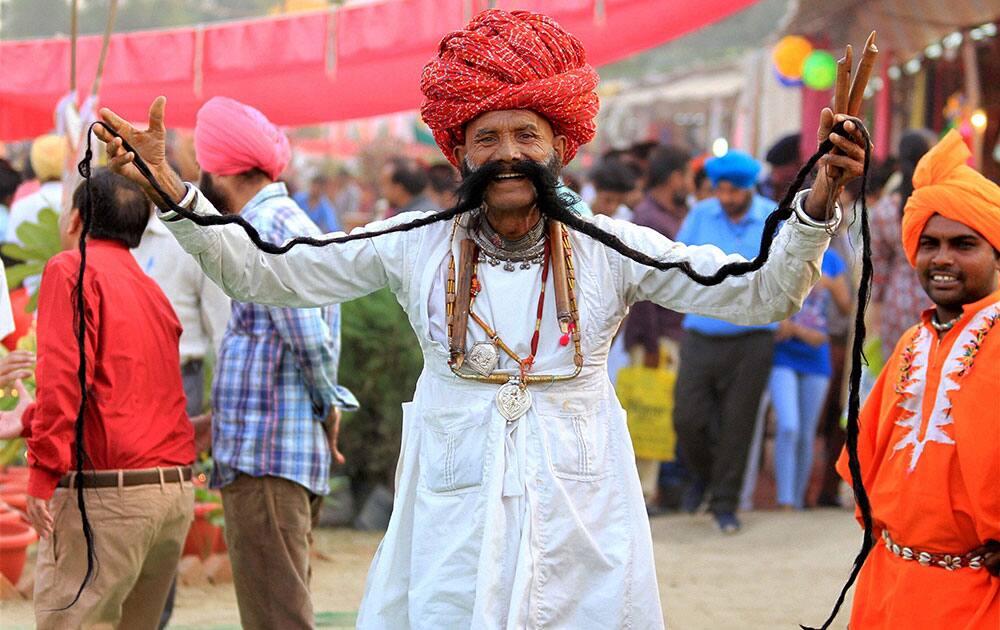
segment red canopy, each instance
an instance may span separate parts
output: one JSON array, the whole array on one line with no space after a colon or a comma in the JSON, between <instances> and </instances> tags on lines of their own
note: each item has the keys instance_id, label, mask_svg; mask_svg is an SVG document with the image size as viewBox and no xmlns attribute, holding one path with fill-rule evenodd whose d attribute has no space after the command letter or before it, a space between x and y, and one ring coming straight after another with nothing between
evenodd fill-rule
<instances>
[{"instance_id":1,"label":"red canopy","mask_svg":"<svg viewBox=\"0 0 1000 630\"><path fill-rule=\"evenodd\" d=\"M484 0L388 0L329 11L181 29L113 35L101 87L100 102L129 119L145 120L148 105L158 94L168 95L167 124L174 127L192 127L198 106L214 95L227 95L257 107L278 125L297 126L390 113L419 107L421 97L418 87L420 72L444 34L460 28ZM716 0L704 3L676 0L497 0L493 5L505 9L520 8L548 13L583 41L593 66L608 64L710 24L754 3L750 0ZM44 133L53 128L53 109L68 89L70 46L68 38L0 42L0 141L27 139ZM95 74L101 37L91 36L78 39L78 86L87 91Z\"/></svg>"}]
</instances>

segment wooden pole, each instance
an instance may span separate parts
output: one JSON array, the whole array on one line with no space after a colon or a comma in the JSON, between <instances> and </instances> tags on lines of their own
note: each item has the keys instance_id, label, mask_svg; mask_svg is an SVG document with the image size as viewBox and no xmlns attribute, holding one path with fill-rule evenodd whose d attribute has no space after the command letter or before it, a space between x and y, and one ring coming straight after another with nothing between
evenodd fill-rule
<instances>
[{"instance_id":1,"label":"wooden pole","mask_svg":"<svg viewBox=\"0 0 1000 630\"><path fill-rule=\"evenodd\" d=\"M866 42L864 50L852 83L848 101L847 113L851 116L858 116L862 105L865 89L871 76L878 53L878 49L875 44L876 32L873 31Z\"/></svg>"},{"instance_id":2,"label":"wooden pole","mask_svg":"<svg viewBox=\"0 0 1000 630\"><path fill-rule=\"evenodd\" d=\"M982 91L979 76L978 58L975 45L967 36L962 49L962 67L964 78L964 91L967 98L967 110L970 115L978 109L980 105ZM972 142L973 166L977 171L982 171L983 144L984 129L973 128Z\"/></svg>"},{"instance_id":3,"label":"wooden pole","mask_svg":"<svg viewBox=\"0 0 1000 630\"><path fill-rule=\"evenodd\" d=\"M462 240L460 247L459 267L457 280L452 323L452 334L449 343L452 363L456 369L461 368L464 362L469 314L471 307L471 287L477 246L474 240L467 238Z\"/></svg>"},{"instance_id":4,"label":"wooden pole","mask_svg":"<svg viewBox=\"0 0 1000 630\"><path fill-rule=\"evenodd\" d=\"M71 42L70 55L70 71L69 84L71 93L76 91L77 46L78 24L78 6L79 0L72 0L71 13L70 38Z\"/></svg>"},{"instance_id":5,"label":"wooden pole","mask_svg":"<svg viewBox=\"0 0 1000 630\"><path fill-rule=\"evenodd\" d=\"M554 286L557 319L561 332L565 335L569 330L569 325L572 321L572 308L569 297L568 275L566 266L564 246L562 235L562 224L555 220L550 220L547 227Z\"/></svg>"},{"instance_id":6,"label":"wooden pole","mask_svg":"<svg viewBox=\"0 0 1000 630\"><path fill-rule=\"evenodd\" d=\"M102 45L94 81L91 88L91 96L98 95L109 46L111 36L116 18L118 4L118 0L111 0L105 31L103 36Z\"/></svg>"},{"instance_id":7,"label":"wooden pole","mask_svg":"<svg viewBox=\"0 0 1000 630\"><path fill-rule=\"evenodd\" d=\"M847 112L849 94L851 77L851 73L853 66L853 53L851 45L847 44L845 56L837 61L837 70L834 97L834 105L833 110L835 114Z\"/></svg>"}]
</instances>

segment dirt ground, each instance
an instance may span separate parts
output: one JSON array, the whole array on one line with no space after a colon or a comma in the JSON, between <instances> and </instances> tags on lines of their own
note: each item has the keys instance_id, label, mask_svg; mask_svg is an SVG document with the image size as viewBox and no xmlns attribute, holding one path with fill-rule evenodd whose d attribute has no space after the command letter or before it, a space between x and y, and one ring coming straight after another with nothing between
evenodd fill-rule
<instances>
[{"instance_id":1,"label":"dirt ground","mask_svg":"<svg viewBox=\"0 0 1000 630\"><path fill-rule=\"evenodd\" d=\"M848 510L814 510L794 513L759 511L743 515L744 527L740 534L727 538L716 532L708 515L655 517L651 522L662 602L668 627L674 630L729 629L797 629L799 623L818 626L825 618L847 573L860 540L859 530ZM344 529L320 530L317 547L331 558L315 562L313 588L318 627L352 627L362 594L366 572L381 535ZM181 587L170 629L239 629L235 595L231 584L201 588ZM0 602L0 627L11 630L31 629L33 616L30 602ZM834 628L846 628L848 604Z\"/></svg>"}]
</instances>

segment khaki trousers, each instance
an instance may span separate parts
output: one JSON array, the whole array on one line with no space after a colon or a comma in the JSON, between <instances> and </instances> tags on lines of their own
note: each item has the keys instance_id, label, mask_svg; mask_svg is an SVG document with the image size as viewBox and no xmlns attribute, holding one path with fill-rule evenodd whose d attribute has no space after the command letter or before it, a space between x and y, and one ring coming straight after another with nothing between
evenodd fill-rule
<instances>
[{"instance_id":1,"label":"khaki trousers","mask_svg":"<svg viewBox=\"0 0 1000 630\"><path fill-rule=\"evenodd\" d=\"M311 574L310 555L313 527L317 524L322 498L300 485L287 479L272 476L256 477L241 474L221 490L226 524L225 537L229 552L242 627L246 630L291 630L314 627L314 615L309 586Z\"/></svg>"},{"instance_id":2,"label":"khaki trousers","mask_svg":"<svg viewBox=\"0 0 1000 630\"><path fill-rule=\"evenodd\" d=\"M193 516L194 492L190 481L113 488L85 489L85 506L94 533L97 559L95 574L75 605L62 611L74 598L86 571L86 548L77 501L77 489L57 488L49 506L54 522L53 535L40 541L37 552L34 605L37 628L41 630L64 630L74 628L116 628L141 630L156 629Z\"/></svg>"}]
</instances>

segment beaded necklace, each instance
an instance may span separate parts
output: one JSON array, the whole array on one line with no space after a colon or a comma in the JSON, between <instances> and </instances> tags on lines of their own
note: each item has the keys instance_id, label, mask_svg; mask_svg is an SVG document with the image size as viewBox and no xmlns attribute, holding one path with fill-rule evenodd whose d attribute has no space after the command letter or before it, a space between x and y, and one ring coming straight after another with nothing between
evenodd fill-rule
<instances>
[{"instance_id":1,"label":"beaded necklace","mask_svg":"<svg viewBox=\"0 0 1000 630\"><path fill-rule=\"evenodd\" d=\"M575 280L572 262L572 250L567 229L560 224L551 225L544 247L542 267L542 284L536 311L536 320L531 341L531 354L523 359L502 340L494 329L471 308L476 296L483 290L475 267L479 252L476 246L470 247L470 256L462 255L461 266L472 265L472 279L469 285L469 300L468 317L483 329L491 341L475 343L469 352L455 352L448 362L454 374L464 379L501 384L496 397L499 411L510 422L515 421L530 408L533 399L527 385L569 380L578 376L582 369L583 361L579 331L579 316L574 288ZM563 375L538 375L530 373L536 356L544 307L544 297L550 265L557 270L555 282L564 284L564 291L557 291L557 298L566 295L567 305L568 314L558 313L560 329L564 332L559 345L567 345L571 339L574 344L574 372ZM452 341L456 318L456 266L453 245L450 249L446 297L446 309L448 337ZM499 357L497 347L519 364L519 372L515 374L495 372ZM562 251L561 274L552 255L553 249ZM560 247L554 248L550 239L554 236L559 237ZM452 245L459 225L457 220L452 231Z\"/></svg>"}]
</instances>

